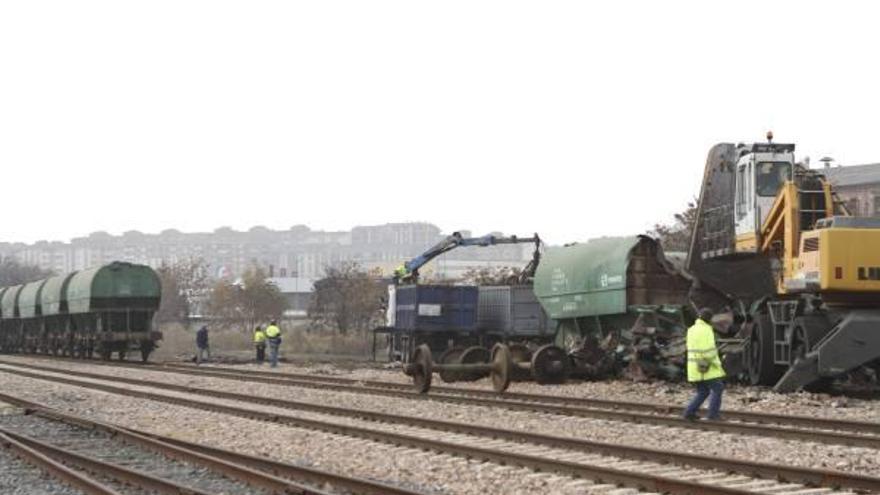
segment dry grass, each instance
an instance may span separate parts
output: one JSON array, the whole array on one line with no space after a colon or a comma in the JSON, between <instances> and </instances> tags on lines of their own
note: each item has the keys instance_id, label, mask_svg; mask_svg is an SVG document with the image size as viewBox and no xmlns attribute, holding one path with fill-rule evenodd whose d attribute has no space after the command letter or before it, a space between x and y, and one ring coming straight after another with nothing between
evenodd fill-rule
<instances>
[{"instance_id":1,"label":"dry grass","mask_svg":"<svg viewBox=\"0 0 880 495\"><path fill-rule=\"evenodd\" d=\"M284 322L281 326L283 338L281 349L281 357L295 358L326 358L337 357L345 359L364 359L370 355L372 342L370 333L360 333L344 335L331 331L306 331L306 322ZM163 338L159 348L154 354L154 360L191 359L196 353L195 336L200 324L193 324L186 327L180 324L170 324L162 326ZM211 328L209 338L212 357L223 359L250 359L254 354L251 331L217 328Z\"/></svg>"}]
</instances>

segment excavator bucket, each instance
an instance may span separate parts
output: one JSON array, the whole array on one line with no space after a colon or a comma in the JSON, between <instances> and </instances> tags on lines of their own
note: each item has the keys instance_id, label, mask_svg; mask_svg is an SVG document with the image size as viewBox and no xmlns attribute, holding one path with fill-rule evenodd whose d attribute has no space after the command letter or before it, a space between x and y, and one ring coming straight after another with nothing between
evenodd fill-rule
<instances>
[{"instance_id":1,"label":"excavator bucket","mask_svg":"<svg viewBox=\"0 0 880 495\"><path fill-rule=\"evenodd\" d=\"M685 269L698 281L691 294L691 300L696 307L707 306L719 309L738 300L748 303L761 297L775 294L775 287L769 258L757 255L737 256L734 251L736 238L734 228L735 170L741 147L730 143L721 143L712 147L707 158L697 210L697 216Z\"/></svg>"}]
</instances>

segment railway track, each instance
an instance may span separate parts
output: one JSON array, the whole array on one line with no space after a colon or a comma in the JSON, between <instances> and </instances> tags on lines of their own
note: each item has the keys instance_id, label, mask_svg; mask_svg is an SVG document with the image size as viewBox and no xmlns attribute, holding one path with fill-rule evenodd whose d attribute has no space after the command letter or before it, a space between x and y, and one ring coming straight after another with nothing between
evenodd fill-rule
<instances>
[{"instance_id":1,"label":"railway track","mask_svg":"<svg viewBox=\"0 0 880 495\"><path fill-rule=\"evenodd\" d=\"M85 475L72 470L37 451L0 433L0 492L9 495L79 495L83 493L89 493L102 495L115 493L112 489ZM46 478L47 473L55 478Z\"/></svg>"},{"instance_id":2,"label":"railway track","mask_svg":"<svg viewBox=\"0 0 880 495\"><path fill-rule=\"evenodd\" d=\"M420 449L426 449L505 464L522 466L590 479L598 483L613 483L653 491L678 493L833 493L835 488L880 492L880 478L852 473L709 457L616 445L464 424L296 403L297 409L326 414L343 415L371 422L368 427L351 421L329 421L262 411L255 409L162 394L73 379L68 377L35 373L5 366L0 371L125 395L345 435L353 436ZM206 391L161 383L99 375L98 380L112 381L193 394ZM224 399L279 406L277 400L210 390L206 395ZM807 485L825 487L804 492ZM56 369L54 373L65 373Z\"/></svg>"},{"instance_id":3,"label":"railway track","mask_svg":"<svg viewBox=\"0 0 880 495\"><path fill-rule=\"evenodd\" d=\"M0 400L22 408L22 414L5 414L0 417L0 442L24 458L68 483L89 493L163 493L196 495L249 493L258 495L279 493L310 495L354 494L381 495L425 495L420 492L372 481L266 459L129 429L59 411L10 395L0 393ZM45 458L36 460L33 453ZM90 474L77 473L78 469ZM21 451L22 446L31 453Z\"/></svg>"},{"instance_id":4,"label":"railway track","mask_svg":"<svg viewBox=\"0 0 880 495\"><path fill-rule=\"evenodd\" d=\"M204 368L189 365L164 363L160 365L150 365L150 370L172 369L180 373L274 384L359 393L377 394L404 398L433 400L480 405L490 404L513 409L578 416L591 414L594 410L629 411L659 415L680 415L683 406L674 404L657 404L627 401L508 392L501 394L485 390L454 387L433 386L429 394L420 394L413 391L410 385L392 382L281 372L265 372L212 366ZM811 429L880 435L880 423L863 421L845 420L747 411L727 410L723 411L724 420L748 423L787 426L803 426ZM460 400L463 398L481 400ZM643 419L642 415L633 418Z\"/></svg>"},{"instance_id":5,"label":"railway track","mask_svg":"<svg viewBox=\"0 0 880 495\"><path fill-rule=\"evenodd\" d=\"M322 495L330 493L283 481L270 485L269 479L257 471L243 470L233 465L190 453L181 448L164 446L158 441L141 440L135 443L136 435L130 434L120 437L120 431L97 430L71 422L63 422L38 414L8 414L0 417L0 437L20 455L65 481L88 493L165 494L186 494L198 495L252 493L258 495L269 494L278 489L291 493Z\"/></svg>"},{"instance_id":6,"label":"railway track","mask_svg":"<svg viewBox=\"0 0 880 495\"><path fill-rule=\"evenodd\" d=\"M488 390L433 385L431 394L420 394L412 390L411 385L385 381L356 379L325 375L283 372L272 372L217 366L199 366L175 363L147 364L111 363L103 361L89 361L89 364L142 369L146 366L151 371L171 371L183 374L310 388L423 400L432 400L483 405L488 403L477 401L462 401L459 397L489 400L491 404L512 409L577 416L580 410L634 411L653 414L678 416L682 408L681 404L663 404L605 399L510 392L499 394ZM813 429L880 435L880 423L874 422L725 409L723 413L724 419L747 423L768 424L786 426L801 426ZM58 360L75 363L84 363L80 360L61 358L45 358L51 361ZM565 407L543 407L544 405Z\"/></svg>"},{"instance_id":7,"label":"railway track","mask_svg":"<svg viewBox=\"0 0 880 495\"><path fill-rule=\"evenodd\" d=\"M856 446L880 449L880 428L880 424L865 422L738 411L724 412L728 422L688 421L679 418L679 407L590 399L581 400L535 394L519 394L513 398L484 391L447 387L441 392L433 392L426 395L413 392L405 385L386 382L367 382L363 385L354 384L354 380L335 377L319 377L269 372L230 370L222 368L218 371L184 365L152 365L149 370L288 386L387 396L419 400L431 400L467 405L498 407L514 410L684 428L824 443L834 445ZM193 390L180 390L236 400L245 400L235 394ZM64 370L68 373L87 378L111 378L100 374ZM280 407L301 408L309 405L292 401L274 403ZM55 368L27 364L17 365L43 371L59 371ZM130 380L128 384L143 385L150 383L118 377L119 381ZM640 412L626 408L630 406L650 412ZM603 408L593 407L594 401L603 404ZM262 399L266 404L273 399ZM16 364L0 360L4 364ZM586 403L592 406L579 405Z\"/></svg>"}]
</instances>

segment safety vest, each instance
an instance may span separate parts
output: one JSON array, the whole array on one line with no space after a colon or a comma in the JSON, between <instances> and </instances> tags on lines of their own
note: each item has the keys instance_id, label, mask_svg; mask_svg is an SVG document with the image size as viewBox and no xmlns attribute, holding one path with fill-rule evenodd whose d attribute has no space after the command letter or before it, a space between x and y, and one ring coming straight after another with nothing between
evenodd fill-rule
<instances>
[{"instance_id":1,"label":"safety vest","mask_svg":"<svg viewBox=\"0 0 880 495\"><path fill-rule=\"evenodd\" d=\"M395 270L395 275L397 278L401 278L405 276L407 274L407 270L405 266L406 265L399 265Z\"/></svg>"},{"instance_id":2,"label":"safety vest","mask_svg":"<svg viewBox=\"0 0 880 495\"><path fill-rule=\"evenodd\" d=\"M714 331L711 325L703 320L697 319L687 332L686 342L687 350L687 374L689 382L704 381L724 377L725 375L715 343ZM700 362L708 363L708 369L704 372L700 372Z\"/></svg>"},{"instance_id":3,"label":"safety vest","mask_svg":"<svg viewBox=\"0 0 880 495\"><path fill-rule=\"evenodd\" d=\"M254 336L253 341L257 344L264 343L267 337L265 332L263 330L259 330L254 332Z\"/></svg>"},{"instance_id":4,"label":"safety vest","mask_svg":"<svg viewBox=\"0 0 880 495\"><path fill-rule=\"evenodd\" d=\"M274 339L280 336L280 329L275 325L269 325L265 330L265 334L267 338L272 339Z\"/></svg>"}]
</instances>

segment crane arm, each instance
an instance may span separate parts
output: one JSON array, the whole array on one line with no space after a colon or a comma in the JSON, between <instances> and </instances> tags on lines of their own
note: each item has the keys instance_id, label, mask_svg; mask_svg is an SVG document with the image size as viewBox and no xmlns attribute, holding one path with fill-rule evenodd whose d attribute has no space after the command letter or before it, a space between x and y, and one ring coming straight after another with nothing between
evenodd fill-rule
<instances>
[{"instance_id":1,"label":"crane arm","mask_svg":"<svg viewBox=\"0 0 880 495\"><path fill-rule=\"evenodd\" d=\"M529 243L535 243L537 251L541 242L537 234L530 237L504 236L485 235L481 237L471 238L463 237L458 231L454 233L416 257L404 263L395 273L395 278L398 282L403 281L417 282L418 278L418 270L436 257L460 246L488 246L506 244Z\"/></svg>"}]
</instances>

